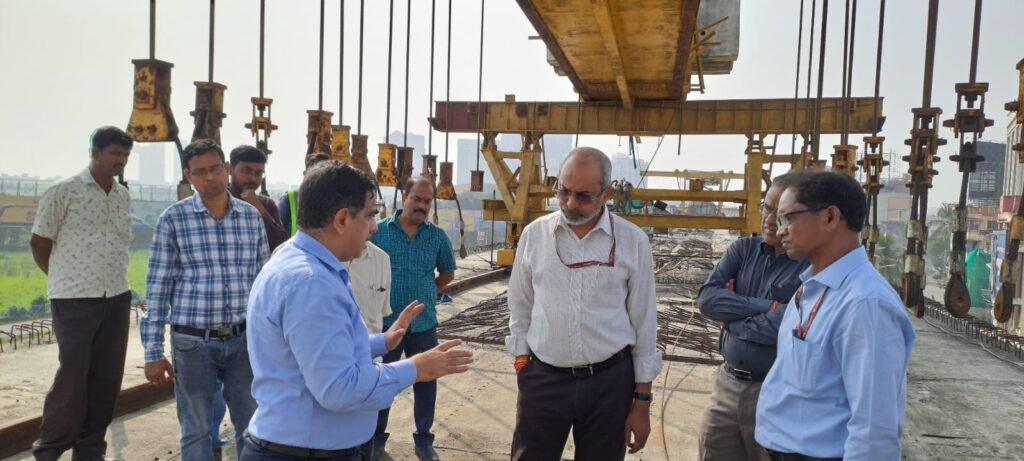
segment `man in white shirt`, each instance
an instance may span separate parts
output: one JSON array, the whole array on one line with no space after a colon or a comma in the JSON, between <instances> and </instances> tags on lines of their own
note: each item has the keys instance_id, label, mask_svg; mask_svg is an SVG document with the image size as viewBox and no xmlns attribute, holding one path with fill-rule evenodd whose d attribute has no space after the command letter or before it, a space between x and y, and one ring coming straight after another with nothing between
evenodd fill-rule
<instances>
[{"instance_id":1,"label":"man in white shirt","mask_svg":"<svg viewBox=\"0 0 1024 461\"><path fill-rule=\"evenodd\" d=\"M526 227L519 242L508 293L510 332L505 344L514 356L519 390L516 425L512 445L512 459L560 459L571 429L576 447L574 459L624 459L627 446L632 454L643 448L650 432L651 383L661 370L661 353L656 349L657 317L652 251L647 236L639 227L613 214L604 207L613 192L610 186L611 164L607 156L595 148L583 147L572 150L562 165L555 189L561 211L538 219Z\"/></svg>"},{"instance_id":2,"label":"man in white shirt","mask_svg":"<svg viewBox=\"0 0 1024 461\"><path fill-rule=\"evenodd\" d=\"M91 137L91 161L88 168L75 176L60 181L45 191L39 202L30 243L35 262L48 277L47 294L51 302L54 333L57 339L59 366L52 386L45 399L39 437L33 444L33 455L38 460L57 460L65 450L71 449L74 460L102 460L106 449L105 436L121 386L127 345L131 296L127 280L128 250L132 237L129 191L115 179L123 174L133 143L132 137L117 127L107 126L95 130Z\"/></svg>"},{"instance_id":3,"label":"man in white shirt","mask_svg":"<svg viewBox=\"0 0 1024 461\"><path fill-rule=\"evenodd\" d=\"M374 334L383 332L383 318L392 313L390 302L391 270L389 255L370 241L366 245L366 250L358 257L343 264L349 272L351 286L362 317L369 333Z\"/></svg>"}]
</instances>

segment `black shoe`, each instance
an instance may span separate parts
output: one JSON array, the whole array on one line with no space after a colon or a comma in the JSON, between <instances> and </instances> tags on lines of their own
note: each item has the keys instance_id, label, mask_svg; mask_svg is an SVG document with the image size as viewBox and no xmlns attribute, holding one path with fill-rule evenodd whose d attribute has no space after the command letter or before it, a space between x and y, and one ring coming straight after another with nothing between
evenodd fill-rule
<instances>
[{"instance_id":1,"label":"black shoe","mask_svg":"<svg viewBox=\"0 0 1024 461\"><path fill-rule=\"evenodd\" d=\"M439 457L435 450L432 446L415 446L415 453L419 461L439 461Z\"/></svg>"}]
</instances>

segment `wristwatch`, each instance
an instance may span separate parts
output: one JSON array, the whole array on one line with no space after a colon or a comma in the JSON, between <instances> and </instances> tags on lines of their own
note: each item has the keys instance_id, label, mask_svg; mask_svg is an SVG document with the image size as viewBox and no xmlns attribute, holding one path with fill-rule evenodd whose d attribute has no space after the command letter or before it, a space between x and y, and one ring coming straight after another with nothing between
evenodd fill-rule
<instances>
[{"instance_id":1,"label":"wristwatch","mask_svg":"<svg viewBox=\"0 0 1024 461\"><path fill-rule=\"evenodd\" d=\"M653 401L653 393L649 393L633 392L633 399L638 401L649 402Z\"/></svg>"}]
</instances>

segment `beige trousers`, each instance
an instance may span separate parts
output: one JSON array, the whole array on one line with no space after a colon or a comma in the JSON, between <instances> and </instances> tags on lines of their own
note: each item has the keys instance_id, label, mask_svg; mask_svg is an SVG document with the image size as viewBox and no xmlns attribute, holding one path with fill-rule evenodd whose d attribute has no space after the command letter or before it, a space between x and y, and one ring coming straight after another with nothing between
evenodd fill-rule
<instances>
[{"instance_id":1,"label":"beige trousers","mask_svg":"<svg viewBox=\"0 0 1024 461\"><path fill-rule=\"evenodd\" d=\"M769 457L763 448L754 439L756 406L762 383L739 380L725 372L720 366L715 373L715 382L708 406L702 419L698 437L699 461L768 461Z\"/></svg>"}]
</instances>

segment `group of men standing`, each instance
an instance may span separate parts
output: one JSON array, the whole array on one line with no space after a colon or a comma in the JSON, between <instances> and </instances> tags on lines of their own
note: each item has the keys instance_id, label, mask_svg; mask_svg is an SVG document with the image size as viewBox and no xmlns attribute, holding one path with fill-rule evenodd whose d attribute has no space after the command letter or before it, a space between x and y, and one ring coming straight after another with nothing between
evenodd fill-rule
<instances>
[{"instance_id":1,"label":"group of men standing","mask_svg":"<svg viewBox=\"0 0 1024 461\"><path fill-rule=\"evenodd\" d=\"M454 254L445 233L426 219L436 192L431 178L413 177L403 186L402 209L380 220L376 184L367 173L326 157L308 156L302 186L277 203L256 193L264 174L266 155L250 145L233 149L228 160L216 142L198 139L183 150L184 173L197 193L166 208L155 227L146 286L147 309L140 322L146 377L152 383L174 382L183 460L210 460L217 457L220 421L229 408L241 460L370 459L384 450L390 405L398 391L413 386L416 457L437 460L432 431L438 377L466 371L474 356L455 339L438 345L436 299L455 274ZM722 322L721 352L726 361L716 372L714 389L699 435L701 460L899 460L907 363L915 336L897 295L870 264L858 241L867 203L857 181L840 174L796 172L775 179L762 204L762 236L736 240L699 293L698 306L706 316ZM560 210L532 222L522 231L508 292L510 319L506 345L513 356L519 395L510 457L516 460L559 460L571 431L578 459L620 459L643 448L650 433L651 385L661 369L652 250L645 231L605 207L612 195L610 159L600 151L585 147L572 150L561 166L554 190ZM46 400L40 436L32 448L37 460L54 460L71 448L74 460L104 460L105 437L124 368L130 298L126 275L131 217L128 190L113 179L123 173L133 141L119 128L102 127L92 134L90 168L49 188L41 199L32 239L33 254L48 280L61 364ZM169 357L164 337L170 325Z\"/></svg>"}]
</instances>

